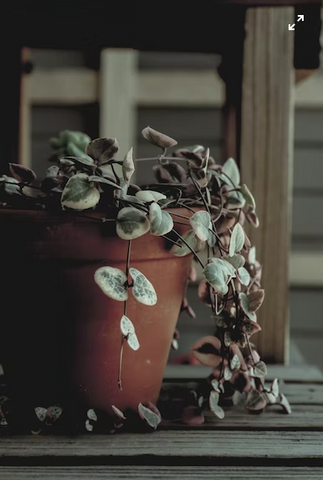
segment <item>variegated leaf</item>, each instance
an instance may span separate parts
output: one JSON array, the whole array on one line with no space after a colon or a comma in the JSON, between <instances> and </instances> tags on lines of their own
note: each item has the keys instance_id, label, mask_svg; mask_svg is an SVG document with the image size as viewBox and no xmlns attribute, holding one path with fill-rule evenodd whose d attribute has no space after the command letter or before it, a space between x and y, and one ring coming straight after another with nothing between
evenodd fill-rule
<instances>
[{"instance_id":1,"label":"variegated leaf","mask_svg":"<svg viewBox=\"0 0 323 480\"><path fill-rule=\"evenodd\" d=\"M138 270L134 268L129 268L129 272L133 280L133 285L132 292L137 301L143 304L151 306L155 305L157 302L157 296L154 288L150 281Z\"/></svg>"},{"instance_id":2,"label":"variegated leaf","mask_svg":"<svg viewBox=\"0 0 323 480\"><path fill-rule=\"evenodd\" d=\"M140 403L139 402L138 408L138 412L141 418L145 420L152 428L156 429L161 420L160 416L155 413L151 410Z\"/></svg>"},{"instance_id":3,"label":"variegated leaf","mask_svg":"<svg viewBox=\"0 0 323 480\"><path fill-rule=\"evenodd\" d=\"M139 237L145 234L149 231L150 225L149 221L146 215L141 211L133 207L123 207L118 213L116 223L116 229L117 235L121 238L125 240L131 240Z\"/></svg>"},{"instance_id":4,"label":"variegated leaf","mask_svg":"<svg viewBox=\"0 0 323 480\"><path fill-rule=\"evenodd\" d=\"M136 197L145 202L157 202L159 201L167 198L165 195L160 193L160 192L149 190L142 190L138 192L135 193Z\"/></svg>"},{"instance_id":5,"label":"variegated leaf","mask_svg":"<svg viewBox=\"0 0 323 480\"><path fill-rule=\"evenodd\" d=\"M180 256L179 257L188 255L188 254L192 253L191 249L180 239L177 240L177 244L178 245L174 244L171 249L170 252L176 256ZM186 232L185 232L182 237L183 237L188 245L195 251L196 245L197 245L197 241L196 236L194 230L190 230Z\"/></svg>"},{"instance_id":6,"label":"variegated leaf","mask_svg":"<svg viewBox=\"0 0 323 480\"><path fill-rule=\"evenodd\" d=\"M120 418L124 420L126 420L126 418L123 413L123 412L113 405L111 405L112 408L115 414Z\"/></svg>"},{"instance_id":7,"label":"variegated leaf","mask_svg":"<svg viewBox=\"0 0 323 480\"><path fill-rule=\"evenodd\" d=\"M135 328L133 324L129 318L125 315L123 315L120 322L120 328L122 333L126 336L130 334L134 334L135 332Z\"/></svg>"},{"instance_id":8,"label":"variegated leaf","mask_svg":"<svg viewBox=\"0 0 323 480\"><path fill-rule=\"evenodd\" d=\"M93 410L95 409L90 409L87 411L87 415L88 419L92 420L93 421L97 421L97 415L95 411Z\"/></svg>"},{"instance_id":9,"label":"variegated leaf","mask_svg":"<svg viewBox=\"0 0 323 480\"><path fill-rule=\"evenodd\" d=\"M223 409L218 405L219 397L219 393L216 391L211 391L209 398L209 405L210 409L218 418L223 419L225 416Z\"/></svg>"},{"instance_id":10,"label":"variegated leaf","mask_svg":"<svg viewBox=\"0 0 323 480\"><path fill-rule=\"evenodd\" d=\"M78 173L71 177L68 181L62 193L61 199L61 203L62 207L67 207L76 210L82 210L94 207L99 202L100 198L100 194L96 187L89 181L89 177L84 173Z\"/></svg>"},{"instance_id":11,"label":"variegated leaf","mask_svg":"<svg viewBox=\"0 0 323 480\"><path fill-rule=\"evenodd\" d=\"M47 413L47 409L43 407L36 407L35 410L36 415L38 419L42 422L45 420Z\"/></svg>"},{"instance_id":12,"label":"variegated leaf","mask_svg":"<svg viewBox=\"0 0 323 480\"><path fill-rule=\"evenodd\" d=\"M150 231L153 235L160 236L164 235L172 230L173 226L173 221L171 216L168 212L161 209L157 202L153 202L150 206L149 213L150 227Z\"/></svg>"},{"instance_id":13,"label":"variegated leaf","mask_svg":"<svg viewBox=\"0 0 323 480\"><path fill-rule=\"evenodd\" d=\"M190 223L195 232L196 236L201 240L203 241L207 241L208 240L210 236L211 222L211 218L208 212L204 211L198 211L190 217Z\"/></svg>"},{"instance_id":14,"label":"variegated leaf","mask_svg":"<svg viewBox=\"0 0 323 480\"><path fill-rule=\"evenodd\" d=\"M243 229L240 223L237 223L234 228L231 235L229 250L229 256L232 257L236 253L241 251L243 247L245 240L245 234Z\"/></svg>"},{"instance_id":15,"label":"variegated leaf","mask_svg":"<svg viewBox=\"0 0 323 480\"><path fill-rule=\"evenodd\" d=\"M95 281L106 295L111 298L120 301L124 301L128 299L128 291L126 286L127 278L124 272L119 269L112 267L104 266L96 270L94 277Z\"/></svg>"}]
</instances>

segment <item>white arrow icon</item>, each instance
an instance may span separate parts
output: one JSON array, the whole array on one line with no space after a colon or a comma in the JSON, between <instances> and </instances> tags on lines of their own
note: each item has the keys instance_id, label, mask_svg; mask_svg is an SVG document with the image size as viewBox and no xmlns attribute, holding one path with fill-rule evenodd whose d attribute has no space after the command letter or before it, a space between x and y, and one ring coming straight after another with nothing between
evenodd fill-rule
<instances>
[{"instance_id":1,"label":"white arrow icon","mask_svg":"<svg viewBox=\"0 0 323 480\"><path fill-rule=\"evenodd\" d=\"M295 30L295 24L291 24L293 25L289 24L288 27L289 30Z\"/></svg>"},{"instance_id":2,"label":"white arrow icon","mask_svg":"<svg viewBox=\"0 0 323 480\"><path fill-rule=\"evenodd\" d=\"M298 15L298 17L297 22L302 21L304 21L304 15Z\"/></svg>"}]
</instances>

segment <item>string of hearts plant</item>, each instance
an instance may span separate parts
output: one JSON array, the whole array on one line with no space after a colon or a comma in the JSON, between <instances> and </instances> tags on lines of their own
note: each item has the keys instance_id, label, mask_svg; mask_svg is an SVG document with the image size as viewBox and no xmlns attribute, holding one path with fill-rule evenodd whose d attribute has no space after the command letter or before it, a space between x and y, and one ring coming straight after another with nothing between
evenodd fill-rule
<instances>
[{"instance_id":1,"label":"string of hearts plant","mask_svg":"<svg viewBox=\"0 0 323 480\"><path fill-rule=\"evenodd\" d=\"M194 414L189 420L192 424L196 415L201 419L203 409L207 406L220 418L225 417L221 403L236 391L243 393L247 410L260 412L268 405L278 403L289 413L290 407L285 395L279 394L278 379L274 380L270 387L265 386L266 366L250 341L250 337L261 329L257 321L257 312L263 302L265 293L261 286L261 267L256 258L255 247L251 245L243 227L246 220L258 228L255 200L248 187L240 182L240 173L236 163L231 157L222 165L216 163L208 150L199 145L178 149L168 154L168 149L178 145L175 140L147 126L142 132L143 137L162 151L154 158L133 160L132 148L122 161L114 159L119 147L115 138L100 138L93 140L79 132L63 131L52 143L54 154L51 160L55 162L46 172L46 177L37 185L35 172L21 165L10 164L11 176L3 175L0 179L0 202L2 206L59 210L66 209L81 212L94 209L102 212L102 222L115 222L117 235L128 243L125 271L109 266L96 269L94 280L107 296L124 304L120 327L120 353L118 387L122 389L123 350L129 347L136 351L141 347L134 325L127 314L127 301L131 293L138 302L151 306L157 302L157 294L151 282L138 270L131 267L131 245L135 239L148 233L167 238L172 244L171 253L177 256L192 255L202 268L204 277L198 288L199 298L210 307L210 315L215 327L214 336L203 337L192 346L192 353L199 362L211 368L213 373L207 379L208 388L203 398L196 398ZM153 169L158 182L144 189L130 183L137 162L155 159L156 163ZM138 413L151 426L156 428L161 419L158 411L152 406L138 405ZM94 428L91 421L97 420L95 411L89 409L85 427L90 431ZM122 422L126 419L117 406L112 406L117 418ZM182 235L175 230L178 224L186 225L186 232ZM182 207L189 215L172 212L173 207ZM206 252L206 261L202 261L201 251ZM183 305L189 307L185 298Z\"/></svg>"}]
</instances>

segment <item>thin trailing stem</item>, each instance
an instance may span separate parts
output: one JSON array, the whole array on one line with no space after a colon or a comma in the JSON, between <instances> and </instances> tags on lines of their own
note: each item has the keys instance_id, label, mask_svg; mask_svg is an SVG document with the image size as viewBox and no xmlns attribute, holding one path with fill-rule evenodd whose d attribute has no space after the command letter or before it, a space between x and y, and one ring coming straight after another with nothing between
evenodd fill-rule
<instances>
[{"instance_id":1,"label":"thin trailing stem","mask_svg":"<svg viewBox=\"0 0 323 480\"><path fill-rule=\"evenodd\" d=\"M120 352L119 361L118 382L118 386L119 390L122 390L122 363L123 359L124 343L125 337L122 333ZM129 288L129 284L128 280L129 272L130 261L131 251L131 240L129 240L128 245L126 263L126 271L125 273L127 278L126 287ZM127 316L127 300L125 300L124 303L124 310L123 314Z\"/></svg>"},{"instance_id":2,"label":"thin trailing stem","mask_svg":"<svg viewBox=\"0 0 323 480\"><path fill-rule=\"evenodd\" d=\"M193 254L196 259L203 269L204 269L204 265L203 263L197 254L191 246L186 241L176 230L172 229L172 233L173 231L179 238L189 249Z\"/></svg>"}]
</instances>

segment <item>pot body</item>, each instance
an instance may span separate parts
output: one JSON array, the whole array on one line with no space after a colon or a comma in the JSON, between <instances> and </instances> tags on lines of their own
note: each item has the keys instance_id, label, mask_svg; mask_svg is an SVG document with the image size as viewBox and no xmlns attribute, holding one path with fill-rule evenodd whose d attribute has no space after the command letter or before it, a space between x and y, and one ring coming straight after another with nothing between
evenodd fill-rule
<instances>
[{"instance_id":1,"label":"pot body","mask_svg":"<svg viewBox=\"0 0 323 480\"><path fill-rule=\"evenodd\" d=\"M120 320L123 314L124 304L106 297L94 281L94 273L98 267L105 265L125 270L128 243L115 235L115 222L102 223L99 214L87 214L93 218L85 218L63 212L59 215L47 212L0 210L2 266L2 285L1 302L4 307L1 317L0 359L16 403L34 407L73 403L99 409L112 414L111 404L122 410L136 409L139 403L156 402L158 397L172 339L185 289L192 256L176 257L171 254L164 238L154 236L149 233L132 241L130 266L139 270L153 283L158 299L156 306L146 306L137 302L129 291L127 315L134 324L141 348L134 352L125 340L122 363L122 391L117 387L121 340Z\"/></svg>"}]
</instances>

